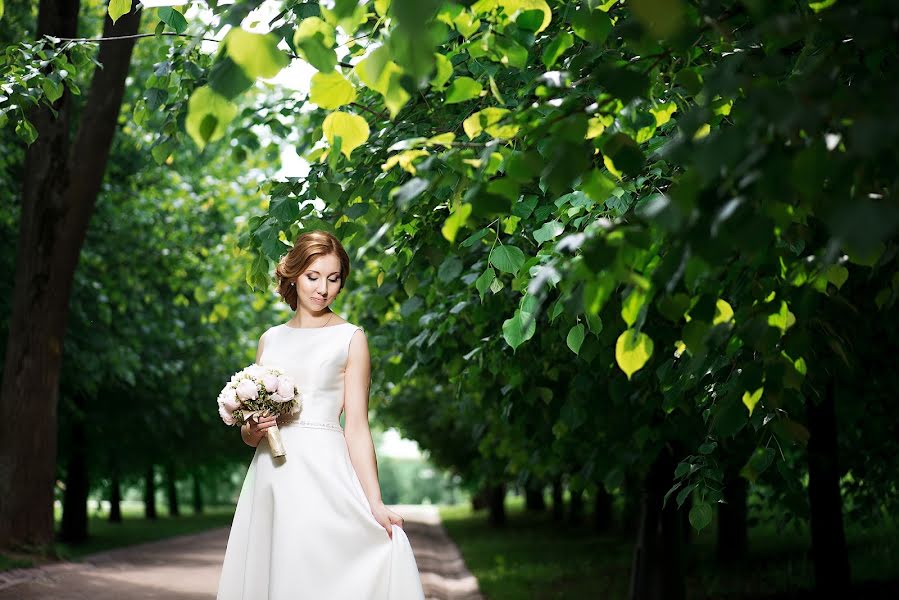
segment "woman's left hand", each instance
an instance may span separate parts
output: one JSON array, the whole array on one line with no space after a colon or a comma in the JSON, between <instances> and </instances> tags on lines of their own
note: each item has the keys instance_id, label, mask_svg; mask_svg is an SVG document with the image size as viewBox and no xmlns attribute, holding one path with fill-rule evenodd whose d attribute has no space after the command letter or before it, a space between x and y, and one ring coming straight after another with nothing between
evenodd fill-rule
<instances>
[{"instance_id":1,"label":"woman's left hand","mask_svg":"<svg viewBox=\"0 0 899 600\"><path fill-rule=\"evenodd\" d=\"M377 502L371 506L371 512L379 524L387 530L388 535L392 540L392 524L395 524L402 528L404 521L397 513L387 508L383 502Z\"/></svg>"}]
</instances>

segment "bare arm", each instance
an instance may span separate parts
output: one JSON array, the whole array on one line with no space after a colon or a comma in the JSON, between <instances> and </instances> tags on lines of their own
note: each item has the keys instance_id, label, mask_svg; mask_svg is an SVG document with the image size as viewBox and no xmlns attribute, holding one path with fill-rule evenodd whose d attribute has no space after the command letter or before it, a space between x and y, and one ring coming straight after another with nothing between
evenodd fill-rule
<instances>
[{"instance_id":1,"label":"bare arm","mask_svg":"<svg viewBox=\"0 0 899 600\"><path fill-rule=\"evenodd\" d=\"M378 477L376 456L369 426L368 413L371 368L367 338L364 331L354 333L350 343L348 360L345 372L345 394L344 401L346 417L345 424L345 438L352 463L369 503L373 505L381 502L381 494Z\"/></svg>"}]
</instances>

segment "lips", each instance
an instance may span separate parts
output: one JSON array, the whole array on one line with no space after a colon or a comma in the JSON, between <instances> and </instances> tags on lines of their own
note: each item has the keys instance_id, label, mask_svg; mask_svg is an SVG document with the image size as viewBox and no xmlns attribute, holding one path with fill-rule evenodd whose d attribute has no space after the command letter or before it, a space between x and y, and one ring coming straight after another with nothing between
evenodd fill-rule
<instances>
[{"instance_id":1,"label":"lips","mask_svg":"<svg viewBox=\"0 0 899 600\"><path fill-rule=\"evenodd\" d=\"M326 299L312 297L313 301L320 303L322 303L326 302Z\"/></svg>"}]
</instances>

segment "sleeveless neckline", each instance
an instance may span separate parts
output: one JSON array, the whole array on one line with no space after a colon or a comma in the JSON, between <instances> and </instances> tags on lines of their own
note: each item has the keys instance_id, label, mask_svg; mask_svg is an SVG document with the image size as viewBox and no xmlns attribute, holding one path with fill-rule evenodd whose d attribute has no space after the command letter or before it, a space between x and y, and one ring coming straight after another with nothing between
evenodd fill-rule
<instances>
[{"instance_id":1,"label":"sleeveless neckline","mask_svg":"<svg viewBox=\"0 0 899 600\"><path fill-rule=\"evenodd\" d=\"M290 330L295 331L319 330L339 327L345 325L350 325L350 322L346 322L331 326L319 327L292 327L284 323L280 324L280 327Z\"/></svg>"}]
</instances>

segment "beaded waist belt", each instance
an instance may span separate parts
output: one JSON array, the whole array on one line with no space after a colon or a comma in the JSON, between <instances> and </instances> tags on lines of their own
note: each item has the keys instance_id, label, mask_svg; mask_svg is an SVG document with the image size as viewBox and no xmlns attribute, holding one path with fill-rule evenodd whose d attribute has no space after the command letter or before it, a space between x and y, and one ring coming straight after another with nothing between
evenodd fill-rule
<instances>
[{"instance_id":1,"label":"beaded waist belt","mask_svg":"<svg viewBox=\"0 0 899 600\"><path fill-rule=\"evenodd\" d=\"M339 423L332 422L292 418L294 419L285 419L283 423L279 423L279 427L289 426L290 427L297 426L332 430L338 432L343 433L343 429Z\"/></svg>"}]
</instances>

